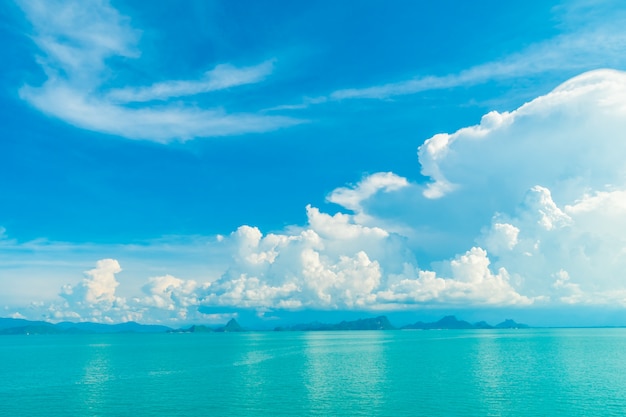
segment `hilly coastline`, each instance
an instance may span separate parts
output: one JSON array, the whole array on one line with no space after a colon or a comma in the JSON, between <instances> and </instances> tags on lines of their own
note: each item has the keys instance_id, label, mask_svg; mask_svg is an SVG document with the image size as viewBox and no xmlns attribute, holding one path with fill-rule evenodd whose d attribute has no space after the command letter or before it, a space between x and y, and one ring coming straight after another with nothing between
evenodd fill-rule
<instances>
[{"instance_id":1,"label":"hilly coastline","mask_svg":"<svg viewBox=\"0 0 626 417\"><path fill-rule=\"evenodd\" d=\"M284 327L276 327L274 331L325 331L360 330L395 330L396 328L391 324L386 316L380 316L375 318L362 319L351 321L345 321L335 324L329 324L317 322L318 321L304 324L300 324Z\"/></svg>"},{"instance_id":2,"label":"hilly coastline","mask_svg":"<svg viewBox=\"0 0 626 417\"><path fill-rule=\"evenodd\" d=\"M31 321L23 319L0 318L0 335L21 335L88 334L143 333L147 334L164 333L230 333L247 331L234 318L222 326L213 327L205 325L193 325L189 327L175 329L167 326L159 325L149 325L130 322L115 324L109 324L85 322L68 322L52 323L44 321ZM515 322L514 320L508 319L496 325L491 325L483 321L472 323L458 319L454 316L446 316L435 322L419 322L398 327L394 326L385 315L372 318L367 318L336 323L322 323L317 321L287 326L276 327L273 331L338 331L429 330L497 329L517 329L528 328L528 325Z\"/></svg>"},{"instance_id":3,"label":"hilly coastline","mask_svg":"<svg viewBox=\"0 0 626 417\"><path fill-rule=\"evenodd\" d=\"M459 320L454 316L446 316L436 322L426 323L420 321L409 325L403 326L402 329L436 330L451 329L516 329L529 328L529 325L518 323L511 319L506 320L493 326L483 321L478 322L473 324L463 320Z\"/></svg>"}]
</instances>

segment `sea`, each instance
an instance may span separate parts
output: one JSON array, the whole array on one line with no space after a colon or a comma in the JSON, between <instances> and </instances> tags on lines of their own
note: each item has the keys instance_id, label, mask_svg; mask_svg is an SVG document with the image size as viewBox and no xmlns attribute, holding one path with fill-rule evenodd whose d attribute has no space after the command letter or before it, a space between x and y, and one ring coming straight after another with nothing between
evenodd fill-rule
<instances>
[{"instance_id":1,"label":"sea","mask_svg":"<svg viewBox=\"0 0 626 417\"><path fill-rule=\"evenodd\" d=\"M478 330L273 332L161 334L37 335L0 336L0 416L147 416L521 416L626 416L626 329L520 329L516 330Z\"/></svg>"}]
</instances>

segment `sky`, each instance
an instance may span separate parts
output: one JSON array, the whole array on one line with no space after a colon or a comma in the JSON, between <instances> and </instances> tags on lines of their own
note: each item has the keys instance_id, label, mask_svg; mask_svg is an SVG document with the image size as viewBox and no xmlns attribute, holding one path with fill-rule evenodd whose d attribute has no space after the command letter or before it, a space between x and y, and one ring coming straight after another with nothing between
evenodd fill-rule
<instances>
[{"instance_id":1,"label":"sky","mask_svg":"<svg viewBox=\"0 0 626 417\"><path fill-rule=\"evenodd\" d=\"M0 3L0 39L5 54L0 69L0 316L40 320L162 323L170 325L223 322L232 316L270 327L285 320L390 315L400 324L450 313L477 320L513 317L538 325L626 325L626 53L626 5L611 0L533 1L343 2L169 1L68 1L21 0Z\"/></svg>"}]
</instances>

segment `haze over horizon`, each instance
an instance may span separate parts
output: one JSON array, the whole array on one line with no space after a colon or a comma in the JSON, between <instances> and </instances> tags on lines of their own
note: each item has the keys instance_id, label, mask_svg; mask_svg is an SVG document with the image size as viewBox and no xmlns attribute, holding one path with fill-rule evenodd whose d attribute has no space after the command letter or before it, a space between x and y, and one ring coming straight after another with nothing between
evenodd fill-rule
<instances>
[{"instance_id":1,"label":"haze over horizon","mask_svg":"<svg viewBox=\"0 0 626 417\"><path fill-rule=\"evenodd\" d=\"M626 54L626 6L613 1L454 2L334 3L159 1L147 7L142 1L17 1L0 4L0 37L9 57L0 64L1 137L0 142L0 316L35 320L162 323L221 323L235 316L270 323L311 316L351 318L389 314L400 324L452 314L469 321L514 319L536 325L626 325Z\"/></svg>"}]
</instances>

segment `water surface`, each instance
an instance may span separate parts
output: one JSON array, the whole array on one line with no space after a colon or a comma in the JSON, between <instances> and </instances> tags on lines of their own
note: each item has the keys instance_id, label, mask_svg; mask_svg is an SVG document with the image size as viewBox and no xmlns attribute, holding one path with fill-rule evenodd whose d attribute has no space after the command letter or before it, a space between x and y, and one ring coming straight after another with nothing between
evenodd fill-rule
<instances>
[{"instance_id":1,"label":"water surface","mask_svg":"<svg viewBox=\"0 0 626 417\"><path fill-rule=\"evenodd\" d=\"M257 332L230 334L144 334L0 336L0 416L403 416L623 416L626 409L626 329L528 329L524 330L472 330L360 332Z\"/></svg>"}]
</instances>

